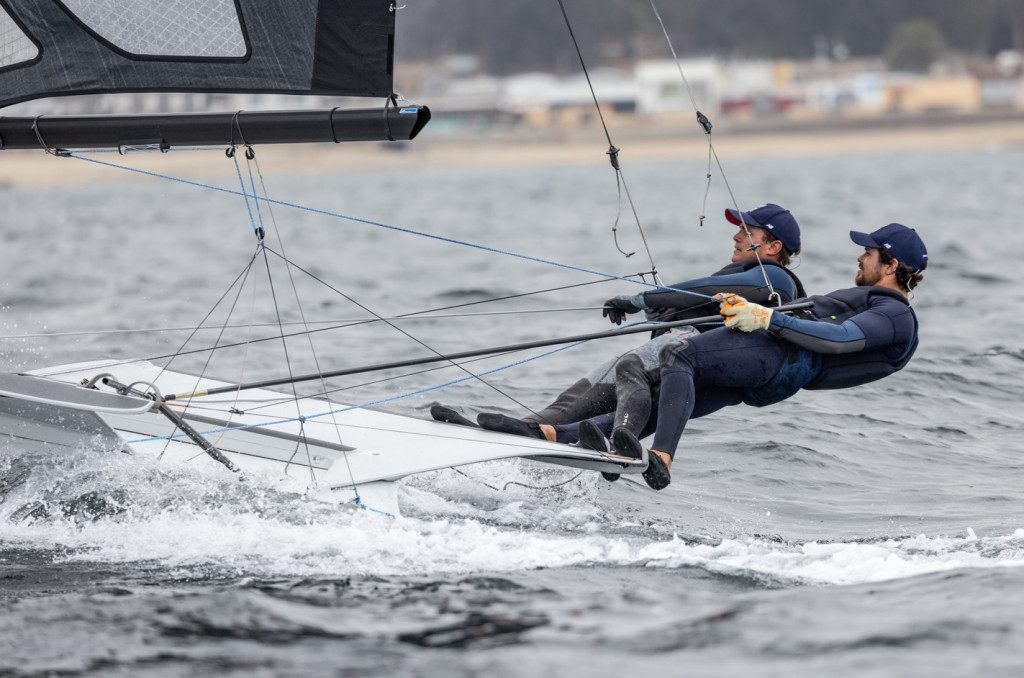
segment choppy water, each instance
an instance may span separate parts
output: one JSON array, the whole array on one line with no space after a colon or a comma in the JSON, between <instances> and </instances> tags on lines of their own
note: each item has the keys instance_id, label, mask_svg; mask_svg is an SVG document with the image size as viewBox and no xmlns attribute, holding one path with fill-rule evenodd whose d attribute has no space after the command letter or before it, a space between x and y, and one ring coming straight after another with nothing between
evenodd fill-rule
<instances>
[{"instance_id":1,"label":"choppy water","mask_svg":"<svg viewBox=\"0 0 1024 678\"><path fill-rule=\"evenodd\" d=\"M242 484L227 475L94 449L32 452L5 443L0 456L0 676L319 676L722 675L751 676L1009 675L1024 668L1024 496L1021 489L1024 418L1024 291L1018 281L1017 203L1024 178L1024 149L725 161L730 183L744 207L771 200L791 207L803 225L805 253L797 269L810 292L825 292L852 284L858 251L845 234L899 220L920 229L933 260L913 303L922 321L921 348L905 372L875 385L834 393L803 393L771 409L734 408L690 425L666 491L523 462L499 462L409 479L399 490L405 517L394 519L318 501L294 483L259 477ZM619 227L620 240L638 255L623 260L610 239L618 199L609 167L460 170L403 171L282 179L264 166L270 197L496 249L476 249L279 205L263 213L272 246L376 312L387 316L593 281L594 275L509 256L505 251L623 276L646 268L642 244L627 219ZM142 177L81 187L0 189L4 201L3 368L15 371L94 357L166 356L186 338L182 331L110 333L114 329L190 327L199 322L244 266L255 246L247 210L238 196ZM704 168L698 163L632 165L624 154L625 174L660 271L670 281L708 273L728 260L732 230L719 217L728 199L719 179L710 193L707 226L698 226ZM629 285L613 281L459 309L466 317L402 321L400 327L438 350L449 351L606 329L596 305ZM511 398L536 408L627 340L570 349L487 377L496 389L471 381L383 405L423 416L432 400L523 412ZM382 362L424 353L404 335L377 325L354 331L318 333L314 342L323 368ZM336 384L346 399L363 403L464 377L447 369L361 386L369 377ZM365 317L365 311L296 274L305 315L312 320ZM249 376L280 376L280 348L263 345L248 355ZM243 317L270 321L274 313L252 311L271 297L263 288L235 306ZM280 307L295 307L285 273L275 272ZM289 353L296 373L316 367L295 345ZM233 189L233 167L209 182ZM175 366L199 370L203 357L193 355ZM481 371L510 361L479 362ZM218 373L240 365L237 354Z\"/></svg>"}]
</instances>

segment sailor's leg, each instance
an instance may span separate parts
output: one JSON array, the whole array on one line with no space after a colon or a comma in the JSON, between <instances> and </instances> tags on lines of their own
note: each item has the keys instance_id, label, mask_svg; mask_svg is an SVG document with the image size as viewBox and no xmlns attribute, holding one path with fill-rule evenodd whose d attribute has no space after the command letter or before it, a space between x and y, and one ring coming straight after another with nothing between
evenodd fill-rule
<instances>
[{"instance_id":1,"label":"sailor's leg","mask_svg":"<svg viewBox=\"0 0 1024 678\"><path fill-rule=\"evenodd\" d=\"M652 392L657 386L660 379L660 370L647 370L639 356L630 353L617 363L615 384L616 408L614 428L625 426L638 436L646 425L650 417L652 409Z\"/></svg>"},{"instance_id":2,"label":"sailor's leg","mask_svg":"<svg viewBox=\"0 0 1024 678\"><path fill-rule=\"evenodd\" d=\"M613 383L603 383L590 386L582 393L570 393L571 389L563 393L556 402L540 412L518 419L499 414L481 413L477 418L477 423L483 428L539 437L544 433L544 428L555 431L563 426L568 427L569 435L558 438L558 442L574 443L578 440L575 423L598 415L615 412L615 387ZM590 383L582 379L577 385Z\"/></svg>"},{"instance_id":3,"label":"sailor's leg","mask_svg":"<svg viewBox=\"0 0 1024 678\"><path fill-rule=\"evenodd\" d=\"M555 402L544 409L523 419L550 424L567 424L595 417L615 410L619 400L618 385L620 374L634 380L624 388L632 395L642 389L643 370L655 375L660 374L659 354L667 346L675 345L684 340L683 335L668 333L648 341L634 349L603 363L556 398ZM641 423L635 431L642 428Z\"/></svg>"},{"instance_id":4,"label":"sailor's leg","mask_svg":"<svg viewBox=\"0 0 1024 678\"><path fill-rule=\"evenodd\" d=\"M616 363L616 417L613 428L626 427L640 439L655 432L652 422L656 420L656 406L661 378L661 355L673 347L683 344L688 336L695 336L699 333L686 327L686 333L666 333L652 339L625 356Z\"/></svg>"},{"instance_id":5,"label":"sailor's leg","mask_svg":"<svg viewBox=\"0 0 1024 678\"><path fill-rule=\"evenodd\" d=\"M588 378L582 378L558 395L553 402L541 410L523 417L524 420L554 424L570 423L575 420L566 418L565 411L593 386Z\"/></svg>"},{"instance_id":6,"label":"sailor's leg","mask_svg":"<svg viewBox=\"0 0 1024 678\"><path fill-rule=\"evenodd\" d=\"M662 354L661 389L659 400L658 425L651 448L674 456L679 440L691 416L703 416L727 406L741 403L744 389L765 384L776 374L785 361L786 353L783 344L764 332L744 333L728 328L720 328L692 338L683 343L669 348Z\"/></svg>"},{"instance_id":7,"label":"sailor's leg","mask_svg":"<svg viewBox=\"0 0 1024 678\"><path fill-rule=\"evenodd\" d=\"M562 413L563 418L560 423L576 422L615 411L616 403L616 389L614 383L601 383L593 386L588 390Z\"/></svg>"},{"instance_id":8,"label":"sailor's leg","mask_svg":"<svg viewBox=\"0 0 1024 678\"><path fill-rule=\"evenodd\" d=\"M605 361L556 397L555 401L539 411L523 417L524 420L544 423L553 425L573 423L597 414L614 410L614 390L615 366L621 355ZM612 398L609 404L608 397Z\"/></svg>"}]
</instances>

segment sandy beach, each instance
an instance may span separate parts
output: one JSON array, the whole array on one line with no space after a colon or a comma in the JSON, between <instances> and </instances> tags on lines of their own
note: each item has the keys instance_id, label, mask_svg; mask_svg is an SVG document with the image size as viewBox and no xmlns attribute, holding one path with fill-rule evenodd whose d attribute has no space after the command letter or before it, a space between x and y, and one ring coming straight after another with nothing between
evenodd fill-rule
<instances>
[{"instance_id":1,"label":"sandy beach","mask_svg":"<svg viewBox=\"0 0 1024 678\"><path fill-rule=\"evenodd\" d=\"M601 128L538 132L450 134L428 128L414 141L397 144L373 143L285 146L266 145L256 150L262 171L282 175L296 175L395 170L411 167L448 167L607 164L607 141ZM885 126L862 125L855 128L824 128L812 125L805 129L791 123L783 129L760 130L736 126L716 130L712 138L717 155L725 162L755 157L882 153L905 150L992 148L1024 145L1024 118L1019 120L946 122L942 124ZM0 185L8 187L118 181L133 176L74 158L60 158L42 151L10 150L0 152ZM620 149L620 162L667 162L708 157L707 137L688 128L636 124L612 129L612 139ZM218 174L222 168L234 171L221 151L148 153L124 159L115 152L89 156L110 164L129 164L142 170L177 176L200 177Z\"/></svg>"}]
</instances>

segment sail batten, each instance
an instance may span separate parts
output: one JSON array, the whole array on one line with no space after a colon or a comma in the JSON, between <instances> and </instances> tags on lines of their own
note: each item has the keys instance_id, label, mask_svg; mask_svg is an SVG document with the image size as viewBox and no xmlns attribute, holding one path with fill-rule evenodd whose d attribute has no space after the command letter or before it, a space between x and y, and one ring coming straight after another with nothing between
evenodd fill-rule
<instances>
[{"instance_id":1,"label":"sail batten","mask_svg":"<svg viewBox=\"0 0 1024 678\"><path fill-rule=\"evenodd\" d=\"M393 0L75 0L7 0L0 4L0 106L46 97L86 94L157 91L296 94L366 97L385 97L392 94L394 26Z\"/></svg>"}]
</instances>

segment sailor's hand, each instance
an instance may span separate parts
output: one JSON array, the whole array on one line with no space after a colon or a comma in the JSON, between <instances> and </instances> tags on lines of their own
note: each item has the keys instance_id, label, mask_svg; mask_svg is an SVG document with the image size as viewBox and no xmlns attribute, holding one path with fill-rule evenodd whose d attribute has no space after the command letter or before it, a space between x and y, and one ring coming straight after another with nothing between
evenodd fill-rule
<instances>
[{"instance_id":1,"label":"sailor's hand","mask_svg":"<svg viewBox=\"0 0 1024 678\"><path fill-rule=\"evenodd\" d=\"M747 303L748 303L746 299L739 295L725 292L726 293L719 293L713 296L712 299L720 303L720 312L723 316L727 315L726 311Z\"/></svg>"},{"instance_id":2,"label":"sailor's hand","mask_svg":"<svg viewBox=\"0 0 1024 678\"><path fill-rule=\"evenodd\" d=\"M638 312L644 309L638 303L640 295L621 295L612 298L603 303L603 316L608 318L613 323L617 325L621 324L625 318L625 315Z\"/></svg>"},{"instance_id":3,"label":"sailor's hand","mask_svg":"<svg viewBox=\"0 0 1024 678\"><path fill-rule=\"evenodd\" d=\"M720 313L726 318L724 324L728 327L733 327L745 332L749 332L759 329L767 329L771 323L772 309L750 302L738 295L726 293L717 295L715 298L720 300Z\"/></svg>"}]
</instances>

